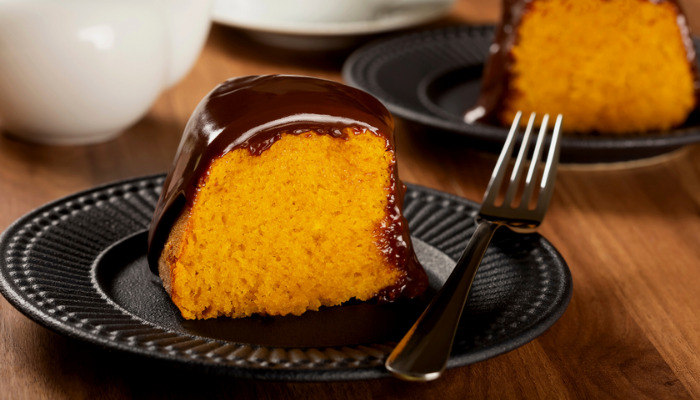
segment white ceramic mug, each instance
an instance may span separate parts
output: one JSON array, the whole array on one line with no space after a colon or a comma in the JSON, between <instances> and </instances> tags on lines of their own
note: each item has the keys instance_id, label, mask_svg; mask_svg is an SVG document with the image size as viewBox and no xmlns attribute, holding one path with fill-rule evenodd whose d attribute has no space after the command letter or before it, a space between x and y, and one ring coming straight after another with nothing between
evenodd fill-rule
<instances>
[{"instance_id":1,"label":"white ceramic mug","mask_svg":"<svg viewBox=\"0 0 700 400\"><path fill-rule=\"evenodd\" d=\"M148 111L162 90L172 85L185 75L200 52L210 26L210 0L0 0L0 127L4 132L30 141L51 144L79 144L94 143L112 138L137 121Z\"/></svg>"}]
</instances>

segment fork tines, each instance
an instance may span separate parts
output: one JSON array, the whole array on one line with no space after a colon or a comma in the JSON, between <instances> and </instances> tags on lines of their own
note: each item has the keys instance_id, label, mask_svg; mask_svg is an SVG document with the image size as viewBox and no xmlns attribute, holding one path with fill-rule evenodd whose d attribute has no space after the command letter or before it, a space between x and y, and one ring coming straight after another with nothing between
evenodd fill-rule
<instances>
[{"instance_id":1,"label":"fork tines","mask_svg":"<svg viewBox=\"0 0 700 400\"><path fill-rule=\"evenodd\" d=\"M541 122L533 151L529 151L532 138L532 133L536 118L536 113L531 113L525 132L522 136L521 145L511 171L507 189L500 206L524 209L531 209L535 200L534 209L544 211L547 207L553 191L544 189L552 186L559 157L559 147L562 118L561 113L556 117L552 134L549 140L546 140L549 121L549 115L545 114ZM518 111L511 126L509 133L490 180L483 203L493 205L497 203L504 177L509 169L509 161L519 137L519 129L522 112ZM544 170L538 186L536 173L541 167L544 163ZM529 161L529 166L524 184L521 183L523 173ZM547 157L543 160L544 148L549 145ZM537 185L539 190L534 192ZM517 197L520 192L521 196Z\"/></svg>"}]
</instances>

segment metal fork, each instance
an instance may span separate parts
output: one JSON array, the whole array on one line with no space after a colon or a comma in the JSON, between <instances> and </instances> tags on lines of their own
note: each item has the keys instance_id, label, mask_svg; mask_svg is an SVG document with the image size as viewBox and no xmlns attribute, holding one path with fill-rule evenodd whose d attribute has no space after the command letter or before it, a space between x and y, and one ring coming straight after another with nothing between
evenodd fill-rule
<instances>
[{"instance_id":1,"label":"metal fork","mask_svg":"<svg viewBox=\"0 0 700 400\"><path fill-rule=\"evenodd\" d=\"M517 140L518 128L522 113L518 111L488 185L477 219L477 227L465 250L445 283L422 314L392 352L385 363L387 369L401 379L416 381L427 381L437 379L444 370L450 355L458 323L479 265L496 230L503 225L517 232L530 233L541 224L551 198L559 156L560 135L562 116L558 115L555 122L547 156L542 169L542 158L549 115L544 115L531 160L527 162L535 114L531 115L521 142L521 146L514 164L503 200L499 202L503 179L507 173L510 159ZM538 184L536 175L540 169L544 170ZM524 187L521 183L526 168L527 172ZM539 193L535 193L535 187L539 186Z\"/></svg>"}]
</instances>

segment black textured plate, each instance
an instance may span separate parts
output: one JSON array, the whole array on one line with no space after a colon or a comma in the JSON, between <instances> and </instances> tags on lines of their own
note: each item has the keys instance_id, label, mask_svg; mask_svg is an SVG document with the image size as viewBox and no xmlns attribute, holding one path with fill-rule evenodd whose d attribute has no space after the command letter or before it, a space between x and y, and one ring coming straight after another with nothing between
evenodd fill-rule
<instances>
[{"instance_id":1,"label":"black textured plate","mask_svg":"<svg viewBox=\"0 0 700 400\"><path fill-rule=\"evenodd\" d=\"M241 377L282 380L345 380L388 376L383 367L384 358L424 304L420 302L382 306L367 303L351 304L307 313L300 317L257 317L235 320L225 318L202 321L186 321L181 318L163 290L159 279L150 273L145 260L146 230L165 177L151 176L110 184L64 198L33 211L10 226L0 240L0 289L9 302L33 320L60 333L106 347ZM466 365L504 353L532 340L553 324L566 309L572 292L571 276L566 264L550 243L537 234L518 236L504 229L495 239L476 278L448 367ZM443 282L473 231L476 205L464 199L417 186L409 186L405 207L419 257L429 274L431 282L430 296Z\"/></svg>"},{"instance_id":2,"label":"black textured plate","mask_svg":"<svg viewBox=\"0 0 700 400\"><path fill-rule=\"evenodd\" d=\"M476 104L480 89L482 71L494 33L493 27L454 26L398 36L370 43L360 48L347 59L343 69L343 78L349 84L369 92L379 98L394 115L428 129L459 134L471 139L476 146L494 152L500 151L508 132L506 128L484 124L468 124L463 121L463 113ZM660 155L677 149L688 144L700 142L700 110L695 110L681 127L667 133L653 132L642 135L624 137L600 135L583 136L565 135L562 140L561 161L569 163L595 163L627 161ZM700 43L696 41L696 47L700 48Z\"/></svg>"}]
</instances>

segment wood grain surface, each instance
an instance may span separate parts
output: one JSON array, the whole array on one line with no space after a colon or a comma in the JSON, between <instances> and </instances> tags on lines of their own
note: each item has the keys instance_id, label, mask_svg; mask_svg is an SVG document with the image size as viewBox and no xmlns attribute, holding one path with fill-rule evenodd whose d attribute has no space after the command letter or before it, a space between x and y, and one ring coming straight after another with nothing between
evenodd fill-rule
<instances>
[{"instance_id":1,"label":"wood grain surface","mask_svg":"<svg viewBox=\"0 0 700 400\"><path fill-rule=\"evenodd\" d=\"M691 145L662 158L620 165L562 166L550 210L540 231L561 252L573 274L574 294L569 307L559 322L537 339L513 351L477 364L449 370L439 380L424 384L408 383L390 378L350 382L316 383L263 382L211 375L103 349L59 335L29 320L0 297L0 399L238 398L245 399L435 399L494 398L599 399L603 398L666 399L700 398L700 170L700 145ZM24 143L6 135L0 136L0 230L36 207L63 196L107 182L166 171L172 161L183 127L198 101L218 83L230 77L251 74L284 73L309 75L338 80L345 54L303 54L259 45L239 30L215 25L200 59L182 82L162 95L147 116L112 142L80 147L52 147ZM480 201L496 157L471 148L463 139L416 131L400 120L396 134L401 179ZM500 14L498 1L460 0L449 17L432 25L494 23ZM693 30L700 33L700 0L683 0Z\"/></svg>"}]
</instances>

